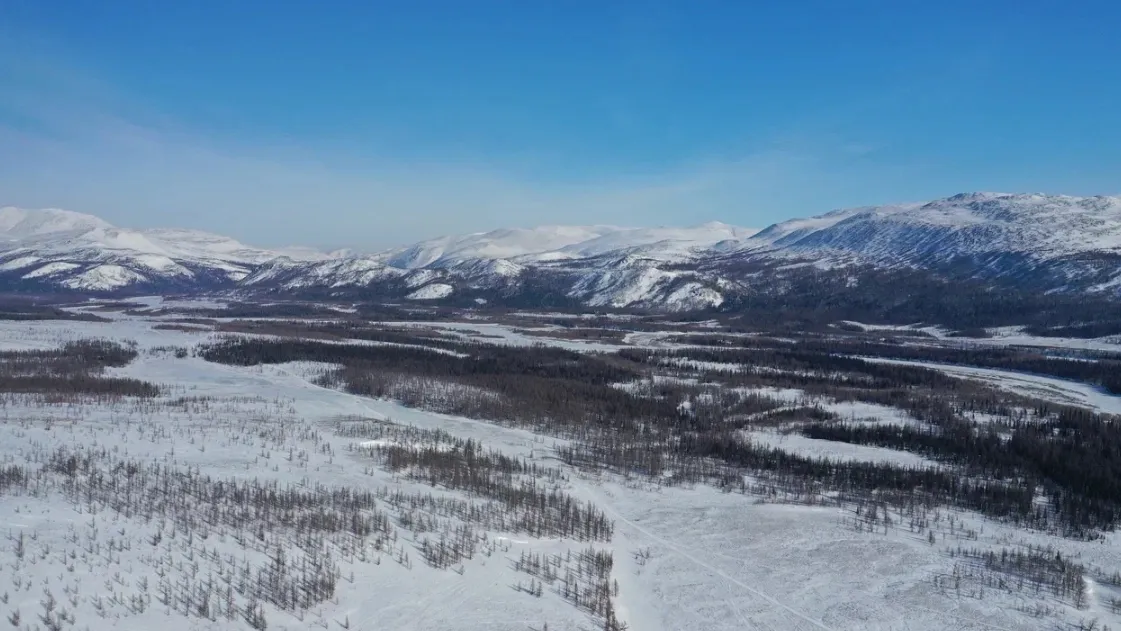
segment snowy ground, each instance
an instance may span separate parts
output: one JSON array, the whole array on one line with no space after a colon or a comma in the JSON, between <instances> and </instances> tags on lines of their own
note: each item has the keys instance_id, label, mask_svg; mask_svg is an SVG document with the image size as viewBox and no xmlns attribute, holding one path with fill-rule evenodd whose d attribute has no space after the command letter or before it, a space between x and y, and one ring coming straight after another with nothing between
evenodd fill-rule
<instances>
[{"instance_id":1,"label":"snowy ground","mask_svg":"<svg viewBox=\"0 0 1121 631\"><path fill-rule=\"evenodd\" d=\"M968 342L983 345L1011 345L1041 347L1047 347L1059 349L1072 349L1113 352L1121 352L1121 336L1115 336L1085 339L1081 338L1048 337L1036 336L1023 332L1022 327L1003 327L990 330L992 337L972 340Z\"/></svg>"},{"instance_id":2,"label":"snowy ground","mask_svg":"<svg viewBox=\"0 0 1121 631\"><path fill-rule=\"evenodd\" d=\"M1098 338L1074 338L1037 336L1024 332L1024 327L1018 326L992 328L987 330L990 336L986 338L974 338L950 337L951 330L939 326L907 325L875 325L845 320L843 324L859 328L865 331L876 331L917 334L962 345L983 346L1025 346L1060 349L1073 349L1091 351L1121 352L1121 336L1113 336Z\"/></svg>"},{"instance_id":3,"label":"snowy ground","mask_svg":"<svg viewBox=\"0 0 1121 631\"><path fill-rule=\"evenodd\" d=\"M807 437L796 433L785 433L773 431L753 431L747 433L747 438L755 443L780 449L786 452L816 458L826 458L836 461L854 461L888 463L911 467L938 467L937 463L910 453L886 448L851 444Z\"/></svg>"},{"instance_id":4,"label":"snowy ground","mask_svg":"<svg viewBox=\"0 0 1121 631\"><path fill-rule=\"evenodd\" d=\"M863 357L864 361L920 366L938 370L953 377L983 381L1006 390L1030 396L1076 406L1084 407L1111 414L1121 414L1121 397L1109 394L1100 387L1063 379L1013 371L936 363Z\"/></svg>"},{"instance_id":5,"label":"snowy ground","mask_svg":"<svg viewBox=\"0 0 1121 631\"><path fill-rule=\"evenodd\" d=\"M612 541L591 543L494 530L485 533L489 554L480 554L452 569L436 569L421 562L416 533L398 525L399 538L385 547L339 557L342 574L337 594L299 617L267 607L268 629L488 629L601 629L603 623L547 587L539 597L517 589L531 578L512 567L523 553L567 555L591 546L613 552L617 615L634 631L719 630L812 630L1057 629L1095 618L1118 629L1121 619L1106 610L1110 587L1096 585L1084 610L1049 594L996 589L966 578L953 590L935 584L936 577L954 576L962 568L946 551L959 545L990 549L1027 544L1049 545L1108 574L1121 568L1121 546L1114 534L1095 542L1076 542L1002 526L971 514L941 510L930 527L916 528L900 515L889 526L861 521L849 508L786 505L710 488L657 488L611 478L591 478L564 467L551 457L555 439L484 422L424 412L316 386L310 381L330 366L306 363L240 369L152 350L164 346L192 346L212 338L208 333L155 330L157 322L133 316L108 322L0 322L0 348L53 348L66 341L90 337L138 341L142 353L134 363L112 372L167 385L167 395L160 400L48 405L33 399L9 398L0 408L0 464L33 464L58 447L180 468L190 467L215 478L275 480L284 485L395 489L464 498L465 494L432 488L378 468L353 449L364 441L335 434L339 419L381 419L476 440L491 448L565 470L564 491L601 508L616 523ZM159 601L158 586L213 572L219 581L225 557L266 563L266 551L238 543L233 529L219 529L190 541L164 524L103 509L95 513L55 492L0 495L0 522L9 534L0 544L0 561L9 579L0 592L0 615L20 611L20 628L40 626L48 591L76 622L62 628L136 631L250 628L243 619L188 617ZM1071 397L1103 409L1121 411L1121 406L1066 382L954 367L949 373ZM913 457L886 450L840 452L799 436L776 436L774 445L795 450L830 449L840 457L871 460ZM464 334L494 335L496 344L542 343L494 324L438 324ZM835 404L835 411L848 419L913 422L890 407ZM556 340L557 344L582 350L607 349L612 345ZM795 402L799 391L777 393Z\"/></svg>"},{"instance_id":6,"label":"snowy ground","mask_svg":"<svg viewBox=\"0 0 1121 631\"><path fill-rule=\"evenodd\" d=\"M625 348L625 344L613 344L582 340L570 340L522 334L516 331L514 327L502 324L467 322L420 322L398 322L384 323L388 326L406 326L426 328L434 328L460 336L464 339L511 346L527 346L546 345L581 352L610 352Z\"/></svg>"}]
</instances>

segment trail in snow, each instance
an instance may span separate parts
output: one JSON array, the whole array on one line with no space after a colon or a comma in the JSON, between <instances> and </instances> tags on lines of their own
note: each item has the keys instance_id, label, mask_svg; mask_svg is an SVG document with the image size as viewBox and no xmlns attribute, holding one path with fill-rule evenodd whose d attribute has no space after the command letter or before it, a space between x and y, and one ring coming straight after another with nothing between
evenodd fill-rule
<instances>
[{"instance_id":1,"label":"trail in snow","mask_svg":"<svg viewBox=\"0 0 1121 631\"><path fill-rule=\"evenodd\" d=\"M581 483L580 487L587 495L596 499L596 504L606 512L622 523L646 537L664 546L686 560L714 574L783 610L824 631L833 631L835 630L804 612L783 603L769 594L739 580L700 558L700 554L670 541L648 530L622 515L610 503L604 500L587 486ZM742 620L742 614L736 608L736 612Z\"/></svg>"}]
</instances>

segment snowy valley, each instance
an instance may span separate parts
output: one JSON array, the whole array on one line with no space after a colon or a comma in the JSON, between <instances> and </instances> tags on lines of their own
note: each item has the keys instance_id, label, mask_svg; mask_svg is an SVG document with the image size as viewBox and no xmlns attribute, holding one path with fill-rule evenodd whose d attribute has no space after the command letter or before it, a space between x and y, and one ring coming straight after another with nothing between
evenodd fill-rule
<instances>
[{"instance_id":1,"label":"snowy valley","mask_svg":"<svg viewBox=\"0 0 1121 631\"><path fill-rule=\"evenodd\" d=\"M0 2L0 631L1121 631L1121 36L1121 3L693 2Z\"/></svg>"},{"instance_id":2,"label":"snowy valley","mask_svg":"<svg viewBox=\"0 0 1121 631\"><path fill-rule=\"evenodd\" d=\"M187 230L117 228L95 217L59 210L0 209L0 509L7 532L0 546L0 612L17 631L284 629L732 630L1121 629L1121 319L1116 314L1121 266L1121 200L979 193L925 203L838 211L757 231L712 222L686 229L552 226L440 238L373 254L253 248L227 237Z\"/></svg>"},{"instance_id":3,"label":"snowy valley","mask_svg":"<svg viewBox=\"0 0 1121 631\"><path fill-rule=\"evenodd\" d=\"M1110 378L1121 363L1121 339L1105 337L1078 343L1005 330L975 339L948 337L943 329L838 322L818 332L776 332L734 320L533 311L475 311L320 303L254 303L147 297L56 304L56 312L0 321L1 509L5 526L0 611L16 629L475 629L548 630L805 629L1121 629L1121 548L1117 539L1117 470L1115 414L1121 413L1121 384ZM1014 444L1015 459L993 458L991 447ZM1057 468L1039 449L1061 457L1071 469Z\"/></svg>"}]
</instances>

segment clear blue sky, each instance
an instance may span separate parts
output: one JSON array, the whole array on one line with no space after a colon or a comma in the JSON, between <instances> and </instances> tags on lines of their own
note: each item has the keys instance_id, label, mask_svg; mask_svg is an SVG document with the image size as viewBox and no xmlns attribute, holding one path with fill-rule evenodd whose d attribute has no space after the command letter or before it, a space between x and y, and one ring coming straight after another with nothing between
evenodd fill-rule
<instances>
[{"instance_id":1,"label":"clear blue sky","mask_svg":"<svg viewBox=\"0 0 1121 631\"><path fill-rule=\"evenodd\" d=\"M0 204L61 207L98 214L125 227L187 226L231 234L251 243L373 248L445 233L547 223L683 225L715 220L755 227L844 206L919 200L972 190L1038 191L1074 194L1121 194L1121 7L1112 2L747 2L486 1L334 2L3 0L0 4Z\"/></svg>"}]
</instances>

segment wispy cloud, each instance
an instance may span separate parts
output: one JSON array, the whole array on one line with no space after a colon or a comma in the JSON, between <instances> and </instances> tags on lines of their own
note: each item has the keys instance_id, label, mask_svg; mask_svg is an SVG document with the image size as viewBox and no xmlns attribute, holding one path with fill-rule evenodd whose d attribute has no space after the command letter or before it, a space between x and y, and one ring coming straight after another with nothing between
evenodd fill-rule
<instances>
[{"instance_id":1,"label":"wispy cloud","mask_svg":"<svg viewBox=\"0 0 1121 631\"><path fill-rule=\"evenodd\" d=\"M295 243L370 249L442 234L551 223L609 223L623 225L691 224L715 219L744 224L762 224L780 218L799 202L809 206L817 190L844 188L847 162L872 150L861 143L800 141L772 144L734 159L701 161L663 173L612 174L593 181L553 181L546 178L531 179L464 162L393 162L393 156L360 156L314 146L253 146L187 127L163 113L146 108L91 76L39 59L0 54L0 194L0 204L63 207L96 214L125 226L185 226L229 234L260 245Z\"/></svg>"}]
</instances>

